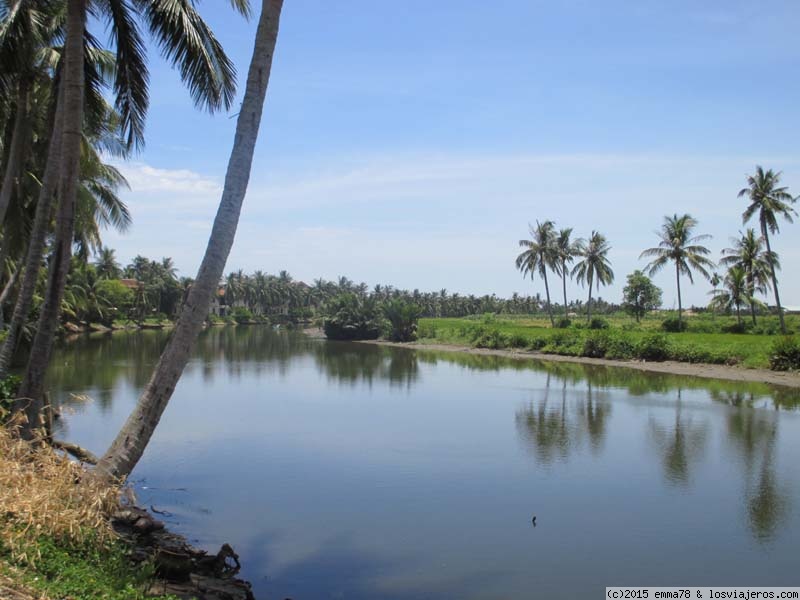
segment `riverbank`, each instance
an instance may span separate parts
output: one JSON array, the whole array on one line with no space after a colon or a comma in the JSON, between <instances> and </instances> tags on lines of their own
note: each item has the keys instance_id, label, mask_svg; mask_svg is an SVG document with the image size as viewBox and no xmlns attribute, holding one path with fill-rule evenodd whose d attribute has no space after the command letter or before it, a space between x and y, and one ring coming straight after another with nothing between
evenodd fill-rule
<instances>
[{"instance_id":1,"label":"riverbank","mask_svg":"<svg viewBox=\"0 0 800 600\"><path fill-rule=\"evenodd\" d=\"M238 571L238 557L230 546L224 545L215 556L190 546L183 537L171 533L149 513L120 498L130 496L129 490L90 479L84 465L68 459L46 446L36 447L12 437L4 426L0 426L0 598L23 600L45 598L103 598L109 600L129 600L191 598L199 600L253 600L250 584L234 577Z\"/></svg>"},{"instance_id":2,"label":"riverbank","mask_svg":"<svg viewBox=\"0 0 800 600\"><path fill-rule=\"evenodd\" d=\"M573 363L633 369L639 371L754 383L762 383L793 388L800 388L800 372L778 372L765 369L748 368L736 366L668 361L616 360L612 359L557 355L536 351L513 349L498 349L478 348L457 344L422 342L399 343L382 340L367 340L360 343L419 350L426 350L465 353L476 355L498 356L522 360L530 360ZM312 337L325 337L321 331L311 331Z\"/></svg>"}]
</instances>

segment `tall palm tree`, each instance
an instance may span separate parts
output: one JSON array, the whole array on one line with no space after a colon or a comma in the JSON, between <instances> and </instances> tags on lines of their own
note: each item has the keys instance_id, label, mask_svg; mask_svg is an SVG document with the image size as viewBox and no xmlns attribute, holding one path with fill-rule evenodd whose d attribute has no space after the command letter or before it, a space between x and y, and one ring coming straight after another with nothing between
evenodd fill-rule
<instances>
[{"instance_id":1,"label":"tall palm tree","mask_svg":"<svg viewBox=\"0 0 800 600\"><path fill-rule=\"evenodd\" d=\"M595 283L599 293L600 285L608 285L614 281L614 274L607 256L611 248L605 236L596 231L592 231L592 235L586 244L580 239L577 244L578 255L581 259L572 270L572 275L582 284L588 284L589 293L587 307L587 321L591 320L592 287Z\"/></svg>"},{"instance_id":2,"label":"tall palm tree","mask_svg":"<svg viewBox=\"0 0 800 600\"><path fill-rule=\"evenodd\" d=\"M789 223L793 222L792 216L797 216L797 212L792 207L796 199L789 194L787 187L779 187L781 172L775 172L770 169L765 172L761 166L756 166L756 174L747 177L747 186L738 192L738 197L748 197L750 204L741 216L745 225L757 212L762 236L764 238L769 258L774 256L771 248L769 234L779 233L778 221L780 216ZM775 265L771 260L770 269L773 289L782 332L786 334L786 326L780 300Z\"/></svg>"},{"instance_id":3,"label":"tall palm tree","mask_svg":"<svg viewBox=\"0 0 800 600\"><path fill-rule=\"evenodd\" d=\"M561 276L562 280L564 304L565 318L569 315L566 287L566 281L570 274L568 266L578 254L580 249L577 241L570 240L573 228L566 228L560 230L558 234L555 238L555 247L557 256L556 271Z\"/></svg>"},{"instance_id":4,"label":"tall palm tree","mask_svg":"<svg viewBox=\"0 0 800 600\"><path fill-rule=\"evenodd\" d=\"M120 127L130 148L140 143L143 138L144 117L148 103L147 84L148 76L143 45L134 11L147 23L163 54L178 69L196 104L212 111L223 107L228 108L233 102L235 70L210 30L194 9L194 3L169 0L136 0L131 5L115 0L97 0L91 7L108 22L117 53L114 87L116 94L116 105L121 117ZM56 222L55 249L50 265L47 288L28 362L18 393L26 399L28 416L36 414L41 406L45 374L49 360L70 264L75 217L86 72L84 68L87 10L88 0L67 0L67 10L65 23L64 64L61 80L63 102L58 181L59 205ZM231 0L231 4L241 12L248 12L248 0ZM31 418L22 434L28 438L39 422Z\"/></svg>"},{"instance_id":5,"label":"tall palm tree","mask_svg":"<svg viewBox=\"0 0 800 600\"><path fill-rule=\"evenodd\" d=\"M766 293L769 287L770 263L779 268L777 257L768 255L765 250L764 237L757 237L753 228L749 228L738 238L731 238L732 247L723 249L720 264L730 267L737 266L741 268L745 275L747 286L747 296L754 300L756 293ZM753 324L756 325L756 302L749 302Z\"/></svg>"},{"instance_id":6,"label":"tall palm tree","mask_svg":"<svg viewBox=\"0 0 800 600\"><path fill-rule=\"evenodd\" d=\"M555 238L554 223L549 220L542 222L536 221L536 227L529 226L531 240L519 240L519 246L526 249L516 257L516 267L522 272L523 276L530 275L532 279L535 273L543 279L546 291L547 309L552 326L555 325L550 299L549 286L547 278L547 271L554 268L558 260L557 252L554 244Z\"/></svg>"},{"instance_id":7,"label":"tall palm tree","mask_svg":"<svg viewBox=\"0 0 800 600\"><path fill-rule=\"evenodd\" d=\"M256 34L255 46L248 75L246 88L237 122L235 140L226 175L222 196L204 257L177 324L136 407L97 466L96 472L108 478L120 478L130 474L145 450L189 358L193 346L206 318L232 246L249 178L277 37L282 0L264 0Z\"/></svg>"},{"instance_id":8,"label":"tall palm tree","mask_svg":"<svg viewBox=\"0 0 800 600\"><path fill-rule=\"evenodd\" d=\"M689 280L693 283L692 269L698 271L708 280L711 276L708 269L714 269L714 263L706 256L711 253L706 247L698 244L703 240L710 239L711 235L703 235L693 236L693 231L699 222L688 214L680 216L676 214L671 217L665 215L661 230L658 234L661 240L657 247L646 249L641 253L640 258L653 257L653 259L645 268L651 276L658 272L671 261L675 263L678 300L678 321L682 320L682 304L680 278L682 274L688 276Z\"/></svg>"}]
</instances>

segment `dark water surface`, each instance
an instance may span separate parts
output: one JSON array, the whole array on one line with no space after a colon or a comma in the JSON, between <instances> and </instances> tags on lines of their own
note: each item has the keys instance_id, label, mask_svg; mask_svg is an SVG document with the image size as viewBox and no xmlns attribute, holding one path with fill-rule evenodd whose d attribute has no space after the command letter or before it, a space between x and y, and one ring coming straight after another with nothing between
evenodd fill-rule
<instances>
[{"instance_id":1,"label":"dark water surface","mask_svg":"<svg viewBox=\"0 0 800 600\"><path fill-rule=\"evenodd\" d=\"M601 598L606 585L800 586L800 416L797 391L613 369L319 341L258 326L205 331L142 462L133 474L141 503L171 512L170 526L211 551L229 541L243 558L243 576L252 580L257 597L270 599L367 598L412 599ZM61 436L102 453L131 409L167 337L156 331L78 339L62 348L54 358L51 382L61 403L68 406Z\"/></svg>"}]
</instances>

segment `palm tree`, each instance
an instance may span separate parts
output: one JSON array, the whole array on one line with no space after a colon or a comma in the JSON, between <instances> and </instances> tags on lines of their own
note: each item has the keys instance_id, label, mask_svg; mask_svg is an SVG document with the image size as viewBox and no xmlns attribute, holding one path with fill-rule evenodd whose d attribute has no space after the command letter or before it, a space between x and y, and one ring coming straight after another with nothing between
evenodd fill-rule
<instances>
[{"instance_id":1,"label":"palm tree","mask_svg":"<svg viewBox=\"0 0 800 600\"><path fill-rule=\"evenodd\" d=\"M546 291L547 307L551 325L555 325L550 299L549 287L547 277L547 270L554 269L559 258L554 244L555 236L554 223L548 220L541 223L537 220L536 227L529 226L531 240L519 240L519 246L527 249L516 257L516 266L525 276L530 274L531 278L537 273L544 281Z\"/></svg>"},{"instance_id":2,"label":"palm tree","mask_svg":"<svg viewBox=\"0 0 800 600\"><path fill-rule=\"evenodd\" d=\"M693 236L692 233L698 222L688 214L680 216L676 214L671 217L665 216L661 231L656 234L662 239L657 247L647 249L641 253L640 257L655 257L645 268L651 276L658 272L671 261L675 262L678 300L678 321L682 320L682 304L680 282L681 273L687 275L691 283L693 283L692 269L696 270L709 280L711 276L708 269L714 269L714 263L706 257L710 252L707 248L697 243L706 239L710 239L711 235L703 235Z\"/></svg>"},{"instance_id":3,"label":"palm tree","mask_svg":"<svg viewBox=\"0 0 800 600\"><path fill-rule=\"evenodd\" d=\"M115 250L107 247L100 247L97 253L97 258L94 264L98 277L102 279L118 279L121 274L121 270L115 256Z\"/></svg>"},{"instance_id":4,"label":"palm tree","mask_svg":"<svg viewBox=\"0 0 800 600\"><path fill-rule=\"evenodd\" d=\"M278 31L282 0L264 0L256 34L255 46L247 80L246 88L237 122L235 140L226 175L222 196L205 255L176 326L136 407L97 466L95 472L105 477L114 479L127 476L135 466L142 455L156 427L188 360L195 341L206 318L232 246L245 193L247 188Z\"/></svg>"},{"instance_id":5,"label":"palm tree","mask_svg":"<svg viewBox=\"0 0 800 600\"><path fill-rule=\"evenodd\" d=\"M738 265L730 267L723 281L723 289L711 291L712 299L710 304L713 309L726 311L735 310L738 323L741 327L742 323L740 311L742 304L749 303L752 305L753 299L749 292L749 285L745 269Z\"/></svg>"},{"instance_id":6,"label":"palm tree","mask_svg":"<svg viewBox=\"0 0 800 600\"><path fill-rule=\"evenodd\" d=\"M570 275L568 264L572 262L579 252L579 245L575 242L571 241L572 228L566 228L560 230L555 239L555 246L557 255L556 272L561 276L562 280L564 304L565 318L568 316L568 305L566 289L566 280Z\"/></svg>"},{"instance_id":7,"label":"palm tree","mask_svg":"<svg viewBox=\"0 0 800 600\"><path fill-rule=\"evenodd\" d=\"M30 438L33 427L38 427L38 413L41 406L45 374L49 360L70 264L78 183L86 76L84 65L88 0L67 0L64 53L59 104L63 99L58 182L59 206L56 222L55 248L49 270L48 283L26 369L18 392L27 407L28 424L21 434ZM234 68L210 30L195 11L193 3L168 0L152 0L148 2L136 2L133 6L148 25L165 57L177 67L196 104L212 110L230 107L234 93ZM130 5L112 0L93 2L93 9L105 18L110 27L117 54L115 77L116 106L121 116L120 126L130 148L141 143L147 103L147 71L142 40ZM230 0L239 11L247 13L247 0ZM48 163L54 162L54 156L48 156ZM15 409L19 410L23 403L18 403Z\"/></svg>"},{"instance_id":8,"label":"palm tree","mask_svg":"<svg viewBox=\"0 0 800 600\"><path fill-rule=\"evenodd\" d=\"M592 230L592 234L587 244L580 240L576 243L578 255L581 259L572 270L572 275L582 284L588 284L589 291L587 307L587 321L591 320L592 287L595 282L598 292L601 284L608 285L614 281L614 274L607 256L611 247L603 234Z\"/></svg>"},{"instance_id":9,"label":"palm tree","mask_svg":"<svg viewBox=\"0 0 800 600\"><path fill-rule=\"evenodd\" d=\"M765 171L761 166L757 166L755 175L746 177L748 186L739 191L738 197L746 197L750 199L750 204L743 213L742 218L745 225L757 212L761 231L766 245L768 257L774 257L770 243L769 233L779 233L778 221L780 216L789 223L793 222L792 216L797 216L797 212L792 207L796 199L789 194L787 187L779 187L781 172ZM786 334L786 326L780 300L776 274L775 264L770 260L770 271L775 300L780 322L782 333Z\"/></svg>"},{"instance_id":10,"label":"palm tree","mask_svg":"<svg viewBox=\"0 0 800 600\"><path fill-rule=\"evenodd\" d=\"M775 256L770 257L765 251L763 237L757 237L754 229L750 228L739 238L731 238L733 247L722 249L723 257L719 263L730 267L737 266L742 269L746 277L748 298L754 299L757 292L766 294L769 285L770 266L772 262L779 269L779 265ZM752 323L756 325L756 302L749 302L751 311Z\"/></svg>"}]
</instances>

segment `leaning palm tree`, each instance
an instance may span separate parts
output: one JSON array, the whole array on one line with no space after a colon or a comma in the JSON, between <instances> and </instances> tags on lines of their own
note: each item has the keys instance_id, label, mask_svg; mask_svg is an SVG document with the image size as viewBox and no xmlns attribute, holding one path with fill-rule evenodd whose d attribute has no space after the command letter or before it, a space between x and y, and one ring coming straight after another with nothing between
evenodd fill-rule
<instances>
[{"instance_id":1,"label":"leaning palm tree","mask_svg":"<svg viewBox=\"0 0 800 600\"><path fill-rule=\"evenodd\" d=\"M192 286L176 326L136 407L99 463L95 472L106 478L115 479L128 476L141 457L163 413L187 362L198 335L206 318L232 246L249 178L277 37L282 0L264 0L256 34L255 45L248 75L246 88L237 122L235 139L227 170L223 192L206 251L195 282Z\"/></svg>"},{"instance_id":2,"label":"leaning palm tree","mask_svg":"<svg viewBox=\"0 0 800 600\"><path fill-rule=\"evenodd\" d=\"M600 285L608 285L614 281L614 274L607 256L611 248L605 236L595 230L586 244L581 239L577 243L578 256L582 259L574 266L571 274L582 284L588 284L589 291L587 307L587 321L591 321L591 312L592 290L594 283L599 293Z\"/></svg>"},{"instance_id":3,"label":"leaning palm tree","mask_svg":"<svg viewBox=\"0 0 800 600\"><path fill-rule=\"evenodd\" d=\"M750 294L746 270L740 266L732 266L728 271L723 281L723 288L718 290L716 289L711 292L712 296L710 307L714 310L730 311L735 310L739 326L742 326L741 311L742 304L751 304L755 301Z\"/></svg>"},{"instance_id":4,"label":"leaning palm tree","mask_svg":"<svg viewBox=\"0 0 800 600\"><path fill-rule=\"evenodd\" d=\"M558 261L558 257L555 245L555 231L553 222L548 220L541 223L537 220L536 227L529 226L531 240L519 240L519 246L527 249L516 257L516 267L522 272L523 276L530 275L532 279L536 273L543 279L545 285L547 305L547 309L552 326L555 325L550 299L549 286L547 278L547 271L554 268Z\"/></svg>"},{"instance_id":5,"label":"leaning palm tree","mask_svg":"<svg viewBox=\"0 0 800 600\"><path fill-rule=\"evenodd\" d=\"M780 216L789 223L793 222L792 216L797 216L797 212L792 207L796 199L789 194L787 187L779 187L781 172L766 171L760 166L756 166L756 174L747 177L747 186L738 192L738 197L746 197L750 200L750 204L742 215L745 225L757 212L762 236L764 238L769 258L774 256L771 248L769 234L779 233L778 221ZM782 333L786 334L786 326L780 300L776 274L776 265L770 260L770 272L777 310L779 317Z\"/></svg>"},{"instance_id":6,"label":"leaning palm tree","mask_svg":"<svg viewBox=\"0 0 800 600\"><path fill-rule=\"evenodd\" d=\"M657 247L647 249L641 253L640 258L649 257L655 258L645 267L649 275L654 275L670 262L675 262L678 304L678 321L682 320L682 305L680 279L682 274L688 276L689 280L693 283L692 269L698 271L709 280L711 276L708 269L714 269L714 263L706 257L711 252L705 247L697 243L706 239L710 239L711 235L704 235L692 236L693 230L698 222L688 214L680 216L676 214L671 217L665 216L661 230L658 234L661 240Z\"/></svg>"},{"instance_id":7,"label":"leaning palm tree","mask_svg":"<svg viewBox=\"0 0 800 600\"><path fill-rule=\"evenodd\" d=\"M568 317L568 305L566 287L566 281L570 274L568 266L579 253L580 248L578 242L570 240L573 228L566 228L560 230L554 241L557 256L556 271L562 278L563 293L565 317Z\"/></svg>"},{"instance_id":8,"label":"leaning palm tree","mask_svg":"<svg viewBox=\"0 0 800 600\"><path fill-rule=\"evenodd\" d=\"M731 238L732 247L723 249L720 264L730 267L739 266L744 272L748 289L747 294L749 298L754 299L757 292L762 294L766 293L769 287L769 279L771 263L779 268L777 257L767 254L763 237L757 237L754 229L750 228L738 238ZM753 324L756 325L756 302L749 302Z\"/></svg>"}]
</instances>

